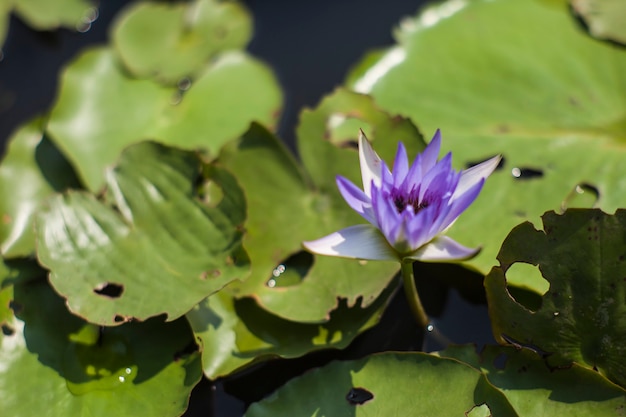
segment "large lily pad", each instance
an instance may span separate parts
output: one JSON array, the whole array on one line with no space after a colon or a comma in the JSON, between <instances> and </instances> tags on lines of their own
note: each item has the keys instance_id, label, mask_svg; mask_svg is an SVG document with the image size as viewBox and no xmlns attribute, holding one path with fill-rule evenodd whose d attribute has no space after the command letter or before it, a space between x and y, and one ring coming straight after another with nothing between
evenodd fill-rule
<instances>
[{"instance_id":1,"label":"large lily pad","mask_svg":"<svg viewBox=\"0 0 626 417\"><path fill-rule=\"evenodd\" d=\"M208 298L193 308L186 316L201 345L203 367L206 377L213 379L227 375L259 361L280 357L287 358L299 357L309 352L326 348L344 348L360 333L376 324L390 297L397 287L390 285L375 302L364 308L358 305L347 307L344 302L330 314L330 321L320 324L312 324L292 322L274 315L259 307L252 298L235 299L227 291L222 291Z\"/></svg>"},{"instance_id":2,"label":"large lily pad","mask_svg":"<svg viewBox=\"0 0 626 417\"><path fill-rule=\"evenodd\" d=\"M170 417L181 415L186 408L190 392L201 376L200 358L198 353L184 354L188 345L193 344L193 339L187 323L182 319L168 324L154 318L144 323L130 323L120 327L101 329L68 313L62 300L43 280L34 283L7 287L0 292L0 321L2 325L0 336L0 389L3 415L15 417L28 417L39 415L90 417L109 416L140 416L144 415Z\"/></svg>"},{"instance_id":3,"label":"large lily pad","mask_svg":"<svg viewBox=\"0 0 626 417\"><path fill-rule=\"evenodd\" d=\"M479 371L457 361L420 353L384 353L357 361L335 362L306 374L289 382L269 397L258 403L252 404L246 413L246 417L315 416L394 416L398 415L417 416L462 416L486 405L495 416L517 416L502 394L487 382L485 377Z\"/></svg>"},{"instance_id":4,"label":"large lily pad","mask_svg":"<svg viewBox=\"0 0 626 417\"><path fill-rule=\"evenodd\" d=\"M550 212L543 215L543 230L537 230L528 222L517 226L506 239L498 256L501 265L492 269L485 281L494 335L502 343L511 343L531 348L544 355L551 366L567 365L573 361L599 371L626 388L626 278L626 243L623 236L626 225L626 211L618 210L615 215L608 215L598 210L574 209L560 215ZM542 298L541 305L535 312L518 303L507 291L506 283L507 269L519 262L536 265L543 276L549 283L549 290Z\"/></svg>"},{"instance_id":5,"label":"large lily pad","mask_svg":"<svg viewBox=\"0 0 626 417\"><path fill-rule=\"evenodd\" d=\"M361 182L357 150L352 145L356 141L359 126L369 133L376 149L382 157L392 160L399 140L404 140L410 154L414 154L424 146L418 131L405 119L391 117L378 109L368 97L341 90L335 95L325 100L317 110L305 113L299 131L299 142L303 159L311 170L306 174L280 142L257 124L239 141L225 147L219 158L236 176L245 192L248 203L248 214L244 244L251 258L252 270L250 278L237 288L237 296L249 295L255 298L262 307L279 316L290 320L304 322L320 322L328 320L330 311L337 307L339 298L346 298L348 306L353 306L360 298L363 308L372 303L389 283L399 268L399 264L384 262L363 262L321 256L315 257L302 252L302 241L316 239L342 228L366 222L348 206L340 195L334 183L336 174L347 176L357 184ZM350 123L349 130L341 129L342 123Z\"/></svg>"},{"instance_id":6,"label":"large lily pad","mask_svg":"<svg viewBox=\"0 0 626 417\"><path fill-rule=\"evenodd\" d=\"M125 11L116 23L112 32L113 41L126 66L136 75L142 77L154 76L165 81L176 83L185 77L192 76L206 64L212 56L224 50L243 48L249 40L252 30L251 19L243 7L234 2L215 0L198 0L188 3L167 4L155 3L138 3Z\"/></svg>"},{"instance_id":7,"label":"large lily pad","mask_svg":"<svg viewBox=\"0 0 626 417\"><path fill-rule=\"evenodd\" d=\"M89 189L96 190L102 185L105 167L114 163L120 152L128 145L146 139L152 139L190 149L201 147L216 153L224 142L237 137L245 131L252 119L271 125L277 117L281 99L275 78L266 66L242 52L234 51L221 54L217 60L206 66L183 95L176 87L165 87L151 80L133 78L124 70L111 49L101 47L85 51L62 74L59 96L49 117L48 132L73 165Z\"/></svg>"},{"instance_id":8,"label":"large lily pad","mask_svg":"<svg viewBox=\"0 0 626 417\"><path fill-rule=\"evenodd\" d=\"M18 129L9 140L7 151L0 165L0 217L0 239L2 256L8 258L29 256L34 253L35 246L33 229L34 215L41 201L55 192L60 192L67 188L81 188L72 168L54 146L42 133L44 120L36 119Z\"/></svg>"},{"instance_id":9,"label":"large lily pad","mask_svg":"<svg viewBox=\"0 0 626 417\"><path fill-rule=\"evenodd\" d=\"M586 189L599 191L599 199L590 203L609 211L626 205L626 167L623 162L626 136L626 52L618 48L592 39L578 26L563 3L534 0L486 0L464 1L452 0L430 7L415 18L403 22L396 34L398 45L365 59L350 76L348 84L357 91L370 93L384 110L408 116L426 132L442 128L443 147L452 151L458 168L462 168L496 154L505 156L504 169L489 177L480 196L450 231L450 236L469 246L484 246L481 254L466 264L487 274L506 234L523 219L538 220L538 216L547 210L557 210L569 205L571 195ZM521 276L510 280L514 284L540 290Z\"/></svg>"},{"instance_id":10,"label":"large lily pad","mask_svg":"<svg viewBox=\"0 0 626 417\"><path fill-rule=\"evenodd\" d=\"M245 216L245 201L233 177L222 170L203 166L196 154L148 142L129 147L107 177L108 189L105 202L99 201L92 195L80 192L70 192L50 199L38 217L37 225L38 255L40 262L50 270L50 281L57 291L67 298L69 309L91 322L106 325L118 324L131 318L143 319L163 313L171 320L178 318L207 296L219 290L234 280L246 278L249 266L241 245L241 233L238 229Z\"/></svg>"},{"instance_id":11,"label":"large lily pad","mask_svg":"<svg viewBox=\"0 0 626 417\"><path fill-rule=\"evenodd\" d=\"M559 369L550 369L542 358L533 352L507 347L488 346L478 356L473 346L454 347L447 349L439 354L444 357L454 358L471 365L485 373L489 382L503 392L519 416L602 416L619 415L617 411L626 409L626 391L613 384L596 372L578 365Z\"/></svg>"}]
</instances>

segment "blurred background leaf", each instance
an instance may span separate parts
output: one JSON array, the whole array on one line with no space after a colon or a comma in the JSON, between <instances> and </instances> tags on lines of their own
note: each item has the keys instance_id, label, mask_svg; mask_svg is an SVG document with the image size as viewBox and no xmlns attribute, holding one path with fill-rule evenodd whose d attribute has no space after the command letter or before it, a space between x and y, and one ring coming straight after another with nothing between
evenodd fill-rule
<instances>
[{"instance_id":1,"label":"blurred background leaf","mask_svg":"<svg viewBox=\"0 0 626 417\"><path fill-rule=\"evenodd\" d=\"M50 141L43 133L45 122L42 118L38 118L22 126L9 140L7 151L0 165L0 211L2 218L0 225L1 252L4 258L34 256L35 246L33 226L35 213L43 200L56 192L61 192L68 188L82 188L72 168Z\"/></svg>"},{"instance_id":2,"label":"blurred background leaf","mask_svg":"<svg viewBox=\"0 0 626 417\"><path fill-rule=\"evenodd\" d=\"M215 154L225 142L241 135L253 119L272 126L280 112L281 95L272 72L264 64L242 52L234 51L223 54L213 62L205 65L198 77L183 88L163 86L152 80L133 78L122 68L112 49L99 47L86 51L66 68L62 78L58 99L51 113L47 129L51 137L67 157L90 190L96 190L102 185L104 169L115 161L120 152L127 146L145 139L151 139L189 149L201 147Z\"/></svg>"},{"instance_id":3,"label":"blurred background leaf","mask_svg":"<svg viewBox=\"0 0 626 417\"><path fill-rule=\"evenodd\" d=\"M197 0L189 3L136 3L129 8L115 24L112 33L113 42L125 65L138 77L152 77L175 84L187 77L192 78L211 58L223 51L245 48L251 37L252 31L252 19L245 9L236 2L216 0Z\"/></svg>"}]
</instances>

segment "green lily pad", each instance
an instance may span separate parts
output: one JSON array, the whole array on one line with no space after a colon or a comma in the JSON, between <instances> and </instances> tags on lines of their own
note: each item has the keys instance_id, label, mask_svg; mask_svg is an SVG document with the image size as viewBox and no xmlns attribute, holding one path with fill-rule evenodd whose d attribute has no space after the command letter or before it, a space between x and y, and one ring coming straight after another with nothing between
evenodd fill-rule
<instances>
[{"instance_id":1,"label":"green lily pad","mask_svg":"<svg viewBox=\"0 0 626 417\"><path fill-rule=\"evenodd\" d=\"M357 150L353 148L360 125L368 133L381 157L392 160L399 140L404 140L410 154L414 155L425 146L419 133L411 123L401 118L393 118L376 108L370 98L343 90L324 100L317 110L305 112L298 132L301 155L309 171L305 173L281 143L262 127L256 125L240 140L224 147L218 160L233 172L244 190L248 204L248 215L244 245L250 256L252 267L251 277L236 288L236 295L254 297L261 306L276 315L292 321L318 323L329 320L329 312L337 307L339 298L345 298L350 308L360 299L362 307L367 307L376 299L398 271L399 265L393 262L368 262L310 255L302 250L302 241L316 239L343 228L365 221L348 206L340 195L334 182L337 174L344 175L360 185L360 170ZM341 123L350 123L349 133L341 129Z\"/></svg>"},{"instance_id":2,"label":"green lily pad","mask_svg":"<svg viewBox=\"0 0 626 417\"><path fill-rule=\"evenodd\" d=\"M101 47L86 51L68 66L62 74L59 96L52 110L47 129L55 143L67 157L90 190L96 190L103 184L105 167L112 165L125 147L145 139L151 139L189 149L202 147L216 154L224 142L243 134L252 120L270 124L274 122L281 104L281 96L274 76L267 67L244 53L235 51L221 54L217 60L204 68L199 76L183 94L176 88L165 87L153 81L133 78L124 70L111 49Z\"/></svg>"},{"instance_id":3,"label":"green lily pad","mask_svg":"<svg viewBox=\"0 0 626 417\"><path fill-rule=\"evenodd\" d=\"M581 17L586 24L591 35L596 38L608 40L626 45L626 26L624 23L626 20L626 3L620 0L569 0L572 10Z\"/></svg>"},{"instance_id":4,"label":"green lily pad","mask_svg":"<svg viewBox=\"0 0 626 417\"><path fill-rule=\"evenodd\" d=\"M0 211L2 219L0 227L1 254L6 258L31 256L34 252L35 246L33 229L34 215L40 203L47 197L68 188L77 188L81 187L72 168L42 132L44 123L43 119L36 119L20 127L9 139L7 151L0 165Z\"/></svg>"},{"instance_id":5,"label":"green lily pad","mask_svg":"<svg viewBox=\"0 0 626 417\"><path fill-rule=\"evenodd\" d=\"M479 371L457 361L420 353L383 353L357 361L335 362L310 372L289 382L266 399L251 405L245 417L286 416L390 416L399 415L422 416L463 416L484 404L497 416L517 416L501 392L490 385Z\"/></svg>"},{"instance_id":6,"label":"green lily pad","mask_svg":"<svg viewBox=\"0 0 626 417\"><path fill-rule=\"evenodd\" d=\"M168 82L175 83L186 77L192 76L206 64L211 57L224 50L241 49L248 43L252 31L251 18L243 7L237 3L214 0L197 0L190 3L165 4L161 3L138 3L126 10L115 24L112 33L113 42L124 63L137 77L154 77Z\"/></svg>"},{"instance_id":7,"label":"green lily pad","mask_svg":"<svg viewBox=\"0 0 626 417\"><path fill-rule=\"evenodd\" d=\"M71 311L94 323L105 325L119 324L131 318L143 319L164 313L171 321L183 315L203 299L234 280L246 278L249 267L246 255L242 249L240 225L245 215L245 201L233 177L222 170L203 166L195 153L148 142L131 146L124 152L115 168L107 175L108 191L105 202L99 201L91 193L71 192L51 198L38 216L37 229L38 256L40 263L50 270L50 282L58 292L66 298ZM222 190L222 200L212 200L213 194L197 186L199 180L205 185Z\"/></svg>"},{"instance_id":8,"label":"green lily pad","mask_svg":"<svg viewBox=\"0 0 626 417\"><path fill-rule=\"evenodd\" d=\"M487 346L478 356L473 346L453 346L438 354L444 357L453 358L471 365L485 374L490 383L502 391L517 413L521 416L557 416L561 415L576 416L600 416L619 415L616 411L626 409L626 391L613 384L596 372L577 365L561 369L550 369L540 357L533 352L506 347Z\"/></svg>"},{"instance_id":9,"label":"green lily pad","mask_svg":"<svg viewBox=\"0 0 626 417\"><path fill-rule=\"evenodd\" d=\"M34 283L7 287L0 291L0 318L3 330L0 334L0 391L3 414L15 417L29 417L36 415L101 417L114 415L122 417L147 415L168 417L181 415L186 408L190 392L201 376L200 357L198 353L184 354L188 345L193 345L193 339L187 323L182 319L168 323L153 319L143 323L130 323L114 328L102 328L85 322L67 312L63 301L44 280Z\"/></svg>"},{"instance_id":10,"label":"green lily pad","mask_svg":"<svg viewBox=\"0 0 626 417\"><path fill-rule=\"evenodd\" d=\"M429 7L415 18L403 22L396 34L398 45L366 58L351 74L347 84L357 91L371 94L382 109L411 118L426 133L441 127L444 149L451 150L456 168L463 168L497 154L505 157L503 168L488 179L481 194L448 233L452 238L470 247L483 246L482 253L465 264L486 274L494 263L500 244L515 225L524 220L537 220L543 212L581 205L577 197L583 190L598 191L599 196L582 203L587 207L600 207L609 212L626 205L626 167L623 162L626 136L626 51L590 38L578 26L562 3L533 0L490 0L460 1L452 0ZM534 288L535 282L526 282L522 276L509 281L516 285Z\"/></svg>"},{"instance_id":11,"label":"green lily pad","mask_svg":"<svg viewBox=\"0 0 626 417\"><path fill-rule=\"evenodd\" d=\"M63 26L78 30L85 30L97 16L97 10L93 1L85 0L57 0L53 1L45 0L13 0L14 11L30 25L39 30L50 30Z\"/></svg>"},{"instance_id":12,"label":"green lily pad","mask_svg":"<svg viewBox=\"0 0 626 417\"><path fill-rule=\"evenodd\" d=\"M485 281L494 335L499 342L526 346L541 353L554 368L575 362L597 370L622 386L626 386L626 280L626 244L624 240L626 225L626 211L618 210L615 215L609 215L597 210L573 209L559 215L550 211L543 216L543 230L537 230L528 221L515 228L506 239L498 256L501 265L492 269ZM542 296L541 305L535 312L518 303L507 291L506 274L510 266L520 262L537 266L542 275L549 283L549 291Z\"/></svg>"},{"instance_id":13,"label":"green lily pad","mask_svg":"<svg viewBox=\"0 0 626 417\"><path fill-rule=\"evenodd\" d=\"M192 309L186 316L201 346L204 374L211 379L226 376L251 364L278 357L287 358L299 357L312 351L328 348L345 348L360 333L376 324L396 286L390 285L376 301L364 309L359 306L347 307L344 302L330 314L330 320L321 324L313 324L299 323L283 319L268 312L260 307L250 298L235 299L225 291L212 295Z\"/></svg>"}]
</instances>

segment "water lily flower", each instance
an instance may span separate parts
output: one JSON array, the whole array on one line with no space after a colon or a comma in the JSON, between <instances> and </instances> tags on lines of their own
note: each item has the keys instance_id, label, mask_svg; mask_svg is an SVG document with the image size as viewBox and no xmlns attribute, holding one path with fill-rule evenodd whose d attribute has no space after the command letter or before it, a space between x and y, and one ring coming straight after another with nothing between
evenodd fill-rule
<instances>
[{"instance_id":1,"label":"water lily flower","mask_svg":"<svg viewBox=\"0 0 626 417\"><path fill-rule=\"evenodd\" d=\"M442 135L438 129L427 148L409 165L406 148L399 142L392 172L373 149L361 130L359 140L359 153L363 190L344 177L338 175L336 181L340 192L349 206L361 215L369 224L354 225L317 240L302 243L308 250L318 254L358 259L407 261L416 260L429 262L465 260L476 255L479 249L465 247L444 234L460 215L476 199L486 179L499 164L501 157L497 156L461 172L454 170L451 164L451 152L438 161Z\"/></svg>"}]
</instances>

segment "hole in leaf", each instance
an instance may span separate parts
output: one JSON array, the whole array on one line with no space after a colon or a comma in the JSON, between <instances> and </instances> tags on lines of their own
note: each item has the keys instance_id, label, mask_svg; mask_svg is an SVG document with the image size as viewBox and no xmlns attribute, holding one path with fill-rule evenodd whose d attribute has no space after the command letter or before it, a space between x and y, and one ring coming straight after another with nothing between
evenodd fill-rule
<instances>
[{"instance_id":1,"label":"hole in leaf","mask_svg":"<svg viewBox=\"0 0 626 417\"><path fill-rule=\"evenodd\" d=\"M374 398L374 394L367 390L359 387L355 387L350 389L350 390L346 396L346 400L352 405L360 405Z\"/></svg>"},{"instance_id":2,"label":"hole in leaf","mask_svg":"<svg viewBox=\"0 0 626 417\"><path fill-rule=\"evenodd\" d=\"M114 320L114 322L119 323L120 323L128 321L126 318L120 315L115 315Z\"/></svg>"},{"instance_id":3,"label":"hole in leaf","mask_svg":"<svg viewBox=\"0 0 626 417\"><path fill-rule=\"evenodd\" d=\"M269 279L266 283L267 286L271 288L278 287L286 287L300 284L307 274L313 263L313 255L305 251L299 251L278 264L272 271Z\"/></svg>"},{"instance_id":4,"label":"hole in leaf","mask_svg":"<svg viewBox=\"0 0 626 417\"><path fill-rule=\"evenodd\" d=\"M549 282L543 276L537 266L521 262L516 262L506 271L507 289L510 295L520 304L531 311L535 312L541 308L542 302L542 297L549 289Z\"/></svg>"},{"instance_id":5,"label":"hole in leaf","mask_svg":"<svg viewBox=\"0 0 626 417\"><path fill-rule=\"evenodd\" d=\"M224 197L224 193L222 189L216 182L209 179L207 179L200 182L197 187L196 192L198 197L202 202L210 207L217 207Z\"/></svg>"},{"instance_id":6,"label":"hole in leaf","mask_svg":"<svg viewBox=\"0 0 626 417\"><path fill-rule=\"evenodd\" d=\"M13 300L12 299L9 303L9 307L14 313L16 315L20 313L22 311L23 307L20 303L16 302Z\"/></svg>"},{"instance_id":7,"label":"hole in leaf","mask_svg":"<svg viewBox=\"0 0 626 417\"><path fill-rule=\"evenodd\" d=\"M123 292L123 286L119 284L111 283L106 283L98 285L94 290L94 293L103 296L111 298L119 298Z\"/></svg>"},{"instance_id":8,"label":"hole in leaf","mask_svg":"<svg viewBox=\"0 0 626 417\"><path fill-rule=\"evenodd\" d=\"M471 161L466 163L466 169L470 168L477 165L490 159L496 155L493 155L489 157L479 161ZM500 161L495 170L496 171L500 170L504 167L505 163L505 158L503 155Z\"/></svg>"},{"instance_id":9,"label":"hole in leaf","mask_svg":"<svg viewBox=\"0 0 626 417\"><path fill-rule=\"evenodd\" d=\"M1 327L2 331L2 334L5 336L11 336L15 334L15 331L12 326L9 325L5 323L3 323Z\"/></svg>"},{"instance_id":10,"label":"hole in leaf","mask_svg":"<svg viewBox=\"0 0 626 417\"><path fill-rule=\"evenodd\" d=\"M533 179L540 178L544 176L543 170L527 167L515 167L511 169L511 174L515 179L520 180L528 180Z\"/></svg>"},{"instance_id":11,"label":"hole in leaf","mask_svg":"<svg viewBox=\"0 0 626 417\"><path fill-rule=\"evenodd\" d=\"M190 89L192 83L191 81L188 77L184 77L178 81L177 88L178 86L179 91L183 92L189 90L189 87Z\"/></svg>"},{"instance_id":12,"label":"hole in leaf","mask_svg":"<svg viewBox=\"0 0 626 417\"><path fill-rule=\"evenodd\" d=\"M561 211L563 212L569 208L594 208L600 197L600 193L598 188L588 183L581 183L577 185L570 191L561 204Z\"/></svg>"}]
</instances>

